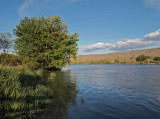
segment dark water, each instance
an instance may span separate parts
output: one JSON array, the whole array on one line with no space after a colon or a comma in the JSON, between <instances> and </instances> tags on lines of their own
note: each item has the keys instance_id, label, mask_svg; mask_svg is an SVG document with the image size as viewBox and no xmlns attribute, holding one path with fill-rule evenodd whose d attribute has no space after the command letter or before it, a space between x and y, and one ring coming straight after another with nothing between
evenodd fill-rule
<instances>
[{"instance_id":1,"label":"dark water","mask_svg":"<svg viewBox=\"0 0 160 119\"><path fill-rule=\"evenodd\" d=\"M79 91L76 98L77 105L70 105L68 108L68 115L64 118L69 119L160 119L160 65L94 65L96 66L88 65L72 65L70 75L72 81L72 78L77 80L76 84Z\"/></svg>"}]
</instances>

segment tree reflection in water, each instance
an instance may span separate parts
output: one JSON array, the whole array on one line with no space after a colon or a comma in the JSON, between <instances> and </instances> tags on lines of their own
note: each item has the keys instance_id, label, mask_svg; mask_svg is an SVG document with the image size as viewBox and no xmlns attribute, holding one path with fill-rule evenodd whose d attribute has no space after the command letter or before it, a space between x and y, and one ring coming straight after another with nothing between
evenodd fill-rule
<instances>
[{"instance_id":1,"label":"tree reflection in water","mask_svg":"<svg viewBox=\"0 0 160 119\"><path fill-rule=\"evenodd\" d=\"M68 71L57 71L56 74L56 76L54 76L54 73L50 72L50 76L48 81L48 85L51 89L53 93L53 99L47 111L39 116L40 119L63 119L67 116L67 112L70 105L76 105L76 96L78 92L78 90L76 88L77 84L76 83L76 77L75 77L71 79L70 72Z\"/></svg>"}]
</instances>

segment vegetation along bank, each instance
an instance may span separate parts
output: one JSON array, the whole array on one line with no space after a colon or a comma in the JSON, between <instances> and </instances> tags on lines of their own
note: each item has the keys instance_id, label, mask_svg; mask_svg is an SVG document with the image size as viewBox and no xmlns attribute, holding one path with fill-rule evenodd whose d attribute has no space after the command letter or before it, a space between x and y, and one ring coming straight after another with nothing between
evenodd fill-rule
<instances>
[{"instance_id":1,"label":"vegetation along bank","mask_svg":"<svg viewBox=\"0 0 160 119\"><path fill-rule=\"evenodd\" d=\"M48 17L46 18L42 16L38 18L34 17L30 18L26 17L20 21L20 23L13 29L13 33L15 36L14 40L11 39L11 33L0 33L0 95L0 99L1 103L0 108L0 118L34 118L40 113L46 110L48 106L52 101L53 107L57 107L53 100L57 100L58 95L56 91L56 86L52 87L47 85L50 80L55 81L56 73L45 71L48 70L54 71L59 70L68 64L70 64L70 59L76 59L77 52L78 48L77 42L79 41L79 33L69 34L69 33L67 24L58 16ZM59 88L70 89L62 85L63 83L59 84ZM71 95L67 91L68 97L76 97ZM9 49L14 50L11 52L9 52Z\"/></svg>"}]
</instances>

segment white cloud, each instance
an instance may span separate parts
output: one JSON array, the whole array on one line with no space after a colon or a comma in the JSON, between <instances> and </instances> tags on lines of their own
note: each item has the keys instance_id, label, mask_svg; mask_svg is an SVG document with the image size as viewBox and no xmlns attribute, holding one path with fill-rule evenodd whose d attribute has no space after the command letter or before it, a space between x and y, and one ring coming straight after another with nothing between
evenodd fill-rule
<instances>
[{"instance_id":1,"label":"white cloud","mask_svg":"<svg viewBox=\"0 0 160 119\"><path fill-rule=\"evenodd\" d=\"M108 43L95 43L97 44L88 45L80 47L84 52L91 52L99 50L102 50L100 49L104 50L112 46L112 44Z\"/></svg>"},{"instance_id":2,"label":"white cloud","mask_svg":"<svg viewBox=\"0 0 160 119\"><path fill-rule=\"evenodd\" d=\"M145 40L156 41L160 41L160 29L156 31L145 35L144 41Z\"/></svg>"},{"instance_id":3,"label":"white cloud","mask_svg":"<svg viewBox=\"0 0 160 119\"><path fill-rule=\"evenodd\" d=\"M20 17L31 16L37 13L42 13L42 16L45 12L46 11L54 11L58 9L66 6L77 2L81 1L83 0L25 0L25 1L18 9L18 13Z\"/></svg>"},{"instance_id":4,"label":"white cloud","mask_svg":"<svg viewBox=\"0 0 160 119\"><path fill-rule=\"evenodd\" d=\"M106 50L106 49L110 51L126 51L136 49L144 48L146 47L155 45L160 44L160 30L158 30L152 33L150 33L146 35L145 36L143 40L141 39L129 39L121 41L119 41L115 43L98 43L90 45L88 45L80 47L84 52L91 52L99 50Z\"/></svg>"},{"instance_id":5,"label":"white cloud","mask_svg":"<svg viewBox=\"0 0 160 119\"><path fill-rule=\"evenodd\" d=\"M116 42L118 43L113 44L113 47L110 47L109 50L118 51L126 51L134 49L144 48L148 46L156 45L158 43L155 41L146 41L139 39L127 39L129 40L122 41Z\"/></svg>"}]
</instances>

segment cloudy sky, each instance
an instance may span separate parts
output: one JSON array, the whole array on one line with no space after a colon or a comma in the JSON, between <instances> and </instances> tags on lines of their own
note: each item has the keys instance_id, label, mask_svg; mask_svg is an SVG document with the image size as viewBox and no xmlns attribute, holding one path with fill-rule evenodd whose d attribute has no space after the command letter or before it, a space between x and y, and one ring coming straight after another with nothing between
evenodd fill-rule
<instances>
[{"instance_id":1,"label":"cloudy sky","mask_svg":"<svg viewBox=\"0 0 160 119\"><path fill-rule=\"evenodd\" d=\"M160 47L160 0L1 0L0 15L0 32L8 32L12 34L12 31L16 26L19 22L21 18L22 20L25 16L29 17L50 16L59 15L63 20L67 20L69 26L69 30L71 34L77 31L80 35L80 41L78 42L79 48L79 54L92 54L125 51L136 49L153 48Z\"/></svg>"}]
</instances>

